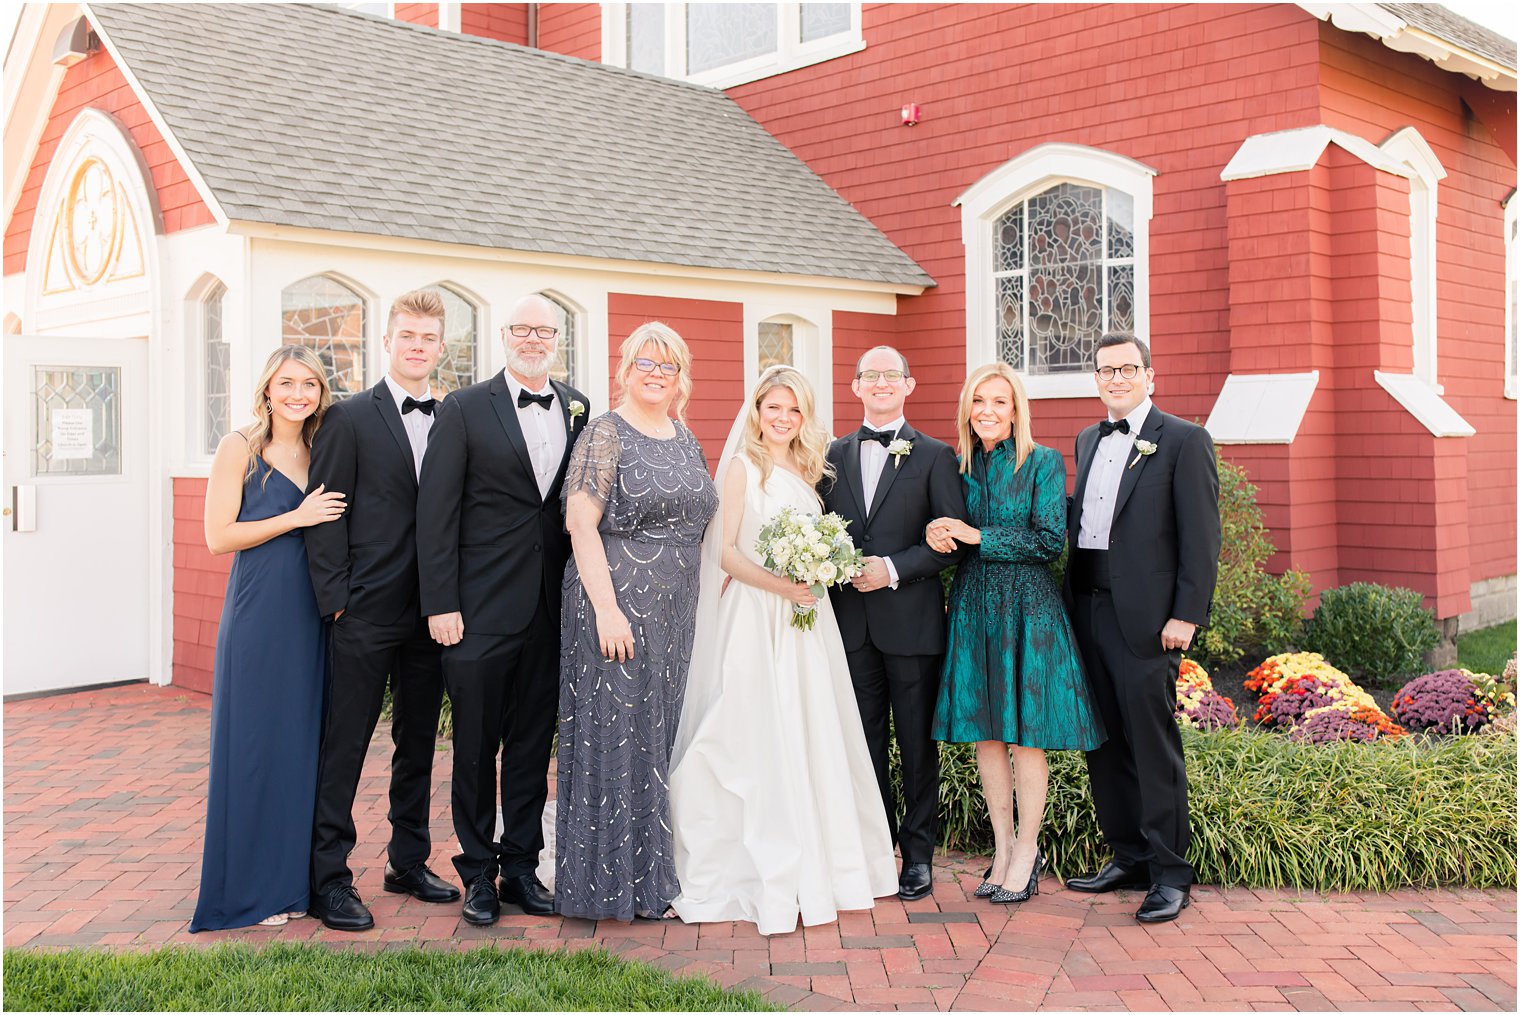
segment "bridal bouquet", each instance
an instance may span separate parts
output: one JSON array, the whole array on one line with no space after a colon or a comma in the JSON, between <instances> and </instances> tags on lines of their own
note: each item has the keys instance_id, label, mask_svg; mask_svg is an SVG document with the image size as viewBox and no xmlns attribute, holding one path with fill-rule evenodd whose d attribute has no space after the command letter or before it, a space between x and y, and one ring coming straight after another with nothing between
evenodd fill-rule
<instances>
[{"instance_id":1,"label":"bridal bouquet","mask_svg":"<svg viewBox=\"0 0 1520 1015\"><path fill-rule=\"evenodd\" d=\"M820 600L826 593L826 586L843 584L862 572L864 556L854 545L846 530L848 522L835 513L819 515L801 513L785 507L760 530L755 549L763 557L766 568L790 580L807 584ZM812 630L816 619L816 605L806 608L793 604L792 626L804 630Z\"/></svg>"}]
</instances>

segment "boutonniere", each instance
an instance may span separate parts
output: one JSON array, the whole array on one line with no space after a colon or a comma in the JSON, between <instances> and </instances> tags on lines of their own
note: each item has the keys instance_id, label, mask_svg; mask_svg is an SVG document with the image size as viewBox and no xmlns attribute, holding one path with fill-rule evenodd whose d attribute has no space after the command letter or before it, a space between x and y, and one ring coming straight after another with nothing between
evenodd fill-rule
<instances>
[{"instance_id":1,"label":"boutonniere","mask_svg":"<svg viewBox=\"0 0 1520 1015\"><path fill-rule=\"evenodd\" d=\"M911 441L901 438L893 440L887 447L887 453L893 457L894 469L899 468L903 459L910 454L913 446Z\"/></svg>"},{"instance_id":2,"label":"boutonniere","mask_svg":"<svg viewBox=\"0 0 1520 1015\"><path fill-rule=\"evenodd\" d=\"M1136 453L1135 457L1129 464L1128 468L1133 468L1136 463L1143 457L1147 457L1155 453L1158 447L1156 443L1136 438L1134 445Z\"/></svg>"},{"instance_id":3,"label":"boutonniere","mask_svg":"<svg viewBox=\"0 0 1520 1015\"><path fill-rule=\"evenodd\" d=\"M586 407L580 400L571 400L568 405L568 411L571 429L574 429L577 418L584 414Z\"/></svg>"}]
</instances>

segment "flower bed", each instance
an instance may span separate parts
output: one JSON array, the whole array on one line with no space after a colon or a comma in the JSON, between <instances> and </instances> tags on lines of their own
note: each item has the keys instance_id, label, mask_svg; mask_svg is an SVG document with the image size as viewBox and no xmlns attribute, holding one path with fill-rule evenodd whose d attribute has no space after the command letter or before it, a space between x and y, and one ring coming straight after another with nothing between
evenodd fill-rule
<instances>
[{"instance_id":1,"label":"flower bed","mask_svg":"<svg viewBox=\"0 0 1520 1015\"><path fill-rule=\"evenodd\" d=\"M1406 735L1406 731L1386 715L1366 691L1317 653L1283 653L1267 659L1248 674L1244 687L1260 694L1253 718L1259 724L1286 732L1294 741L1320 743L1338 740L1371 741L1377 739L1397 739Z\"/></svg>"},{"instance_id":2,"label":"flower bed","mask_svg":"<svg viewBox=\"0 0 1520 1015\"><path fill-rule=\"evenodd\" d=\"M1176 683L1176 718L1181 726L1202 730L1210 730L1239 727L1240 721L1233 700L1217 692L1206 670L1193 660L1184 659Z\"/></svg>"},{"instance_id":3,"label":"flower bed","mask_svg":"<svg viewBox=\"0 0 1520 1015\"><path fill-rule=\"evenodd\" d=\"M1514 711L1514 695L1491 675L1474 673L1466 669L1449 669L1426 674L1412 680L1396 693L1393 704L1394 713L1407 728L1416 732L1431 731L1457 734L1478 732L1490 725L1502 711Z\"/></svg>"}]
</instances>

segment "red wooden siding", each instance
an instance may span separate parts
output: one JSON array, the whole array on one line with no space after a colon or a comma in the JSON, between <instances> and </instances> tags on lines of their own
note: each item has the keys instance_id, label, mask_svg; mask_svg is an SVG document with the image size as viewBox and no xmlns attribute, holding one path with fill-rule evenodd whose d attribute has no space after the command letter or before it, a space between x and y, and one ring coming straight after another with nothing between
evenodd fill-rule
<instances>
[{"instance_id":1,"label":"red wooden siding","mask_svg":"<svg viewBox=\"0 0 1520 1015\"><path fill-rule=\"evenodd\" d=\"M461 5L461 33L523 45L528 44L528 5L524 3L466 3ZM540 5L541 12L545 5Z\"/></svg>"},{"instance_id":2,"label":"red wooden siding","mask_svg":"<svg viewBox=\"0 0 1520 1015\"><path fill-rule=\"evenodd\" d=\"M601 9L599 4L548 3L538 5L538 47L546 50L594 61L601 60Z\"/></svg>"},{"instance_id":3,"label":"red wooden siding","mask_svg":"<svg viewBox=\"0 0 1520 1015\"><path fill-rule=\"evenodd\" d=\"M394 8L394 17L398 20L433 28L439 27L439 3L395 3Z\"/></svg>"},{"instance_id":4,"label":"red wooden siding","mask_svg":"<svg viewBox=\"0 0 1520 1015\"><path fill-rule=\"evenodd\" d=\"M13 215L8 224L4 240L4 274L23 272L41 189L57 146L79 113L89 107L111 114L127 131L144 156L162 215L162 231L169 233L214 222L214 218L110 55L102 49L66 70ZM153 230L152 223L141 224L146 233Z\"/></svg>"},{"instance_id":5,"label":"red wooden siding","mask_svg":"<svg viewBox=\"0 0 1520 1015\"><path fill-rule=\"evenodd\" d=\"M172 681L175 686L210 693L212 688L214 659L217 632L233 555L213 556L206 547L203 519L206 479L182 478L173 479L173 638Z\"/></svg>"},{"instance_id":6,"label":"red wooden siding","mask_svg":"<svg viewBox=\"0 0 1520 1015\"><path fill-rule=\"evenodd\" d=\"M738 407L745 399L743 352L743 305L736 303L612 293L608 298L609 344L609 367L613 405L620 399L615 378L622 341L639 325L656 319L674 328L689 345L692 356L693 397L686 410L689 425L701 443L711 466L715 466ZM597 407L597 415L607 407Z\"/></svg>"}]
</instances>

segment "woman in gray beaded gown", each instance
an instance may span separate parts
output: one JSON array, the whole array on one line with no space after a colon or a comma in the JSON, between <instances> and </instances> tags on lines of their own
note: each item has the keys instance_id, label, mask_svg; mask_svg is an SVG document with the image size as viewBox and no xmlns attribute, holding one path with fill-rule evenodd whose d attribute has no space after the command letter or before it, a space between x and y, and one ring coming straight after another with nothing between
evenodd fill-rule
<instances>
[{"instance_id":1,"label":"woman in gray beaded gown","mask_svg":"<svg viewBox=\"0 0 1520 1015\"><path fill-rule=\"evenodd\" d=\"M637 328L623 344L617 377L624 396L617 408L592 421L574 446L564 485L566 522L575 552L564 577L561 637L555 887L556 910L563 915L591 919L661 918L678 892L668 802L667 773L690 660L698 595L702 537L719 503L700 445L679 417L691 391L689 350L678 334L656 321Z\"/></svg>"}]
</instances>

